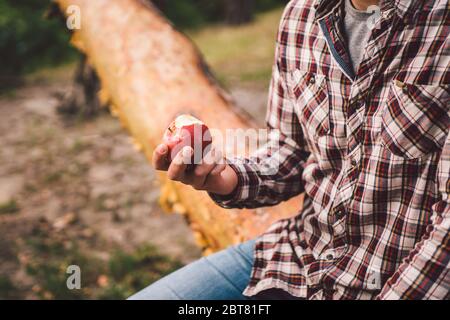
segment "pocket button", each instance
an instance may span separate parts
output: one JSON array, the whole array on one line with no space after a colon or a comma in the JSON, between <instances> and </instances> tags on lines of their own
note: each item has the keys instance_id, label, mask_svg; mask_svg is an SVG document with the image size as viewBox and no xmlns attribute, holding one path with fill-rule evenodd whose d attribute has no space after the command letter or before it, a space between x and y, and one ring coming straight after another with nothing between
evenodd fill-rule
<instances>
[{"instance_id":1,"label":"pocket button","mask_svg":"<svg viewBox=\"0 0 450 320\"><path fill-rule=\"evenodd\" d=\"M395 85L400 88L402 88L406 87L405 83L398 80L395 80Z\"/></svg>"},{"instance_id":2,"label":"pocket button","mask_svg":"<svg viewBox=\"0 0 450 320\"><path fill-rule=\"evenodd\" d=\"M398 80L396 80L395 83L398 88L401 89L404 94L407 94L408 92L408 88L406 84L405 83Z\"/></svg>"}]
</instances>

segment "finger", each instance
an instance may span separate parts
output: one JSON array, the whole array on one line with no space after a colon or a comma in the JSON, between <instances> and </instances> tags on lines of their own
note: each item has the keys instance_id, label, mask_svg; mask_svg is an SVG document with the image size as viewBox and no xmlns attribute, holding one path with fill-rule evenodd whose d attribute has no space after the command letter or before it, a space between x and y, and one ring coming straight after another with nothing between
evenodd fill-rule
<instances>
[{"instance_id":1,"label":"finger","mask_svg":"<svg viewBox=\"0 0 450 320\"><path fill-rule=\"evenodd\" d=\"M166 144L159 144L155 150L154 150L152 159L153 165L154 166L156 170L161 170L165 171L167 170L169 166L169 162L167 158L168 150L168 148Z\"/></svg>"},{"instance_id":2,"label":"finger","mask_svg":"<svg viewBox=\"0 0 450 320\"><path fill-rule=\"evenodd\" d=\"M200 164L197 164L194 173L195 177L200 178L206 178L207 175L214 169L221 158L221 152L215 149L211 149L205 156Z\"/></svg>"},{"instance_id":3,"label":"finger","mask_svg":"<svg viewBox=\"0 0 450 320\"><path fill-rule=\"evenodd\" d=\"M191 158L193 153L193 149L190 147L185 147L177 154L175 158L170 165L168 169L168 178L175 181L183 181L184 179L185 173L187 166L187 165L191 163Z\"/></svg>"},{"instance_id":4,"label":"finger","mask_svg":"<svg viewBox=\"0 0 450 320\"><path fill-rule=\"evenodd\" d=\"M205 181L204 182L204 188L207 190L216 190L213 188L215 188L222 182L220 182L222 178L221 175L226 169L227 167L226 163L218 163L211 171L206 177Z\"/></svg>"},{"instance_id":5,"label":"finger","mask_svg":"<svg viewBox=\"0 0 450 320\"><path fill-rule=\"evenodd\" d=\"M197 164L195 168L192 183L193 187L198 190L203 190L207 179L211 172L217 165L221 158L221 152L214 149L211 149L205 156L202 160L202 164Z\"/></svg>"},{"instance_id":6,"label":"finger","mask_svg":"<svg viewBox=\"0 0 450 320\"><path fill-rule=\"evenodd\" d=\"M225 170L227 165L224 163L220 163L219 165L218 163L210 173L209 175L212 176L218 176Z\"/></svg>"}]
</instances>

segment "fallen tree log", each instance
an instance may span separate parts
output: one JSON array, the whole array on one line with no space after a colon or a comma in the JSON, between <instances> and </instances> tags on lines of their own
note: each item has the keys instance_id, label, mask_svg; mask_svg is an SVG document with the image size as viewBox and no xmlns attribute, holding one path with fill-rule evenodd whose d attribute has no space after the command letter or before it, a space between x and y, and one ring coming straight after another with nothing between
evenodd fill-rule
<instances>
[{"instance_id":1,"label":"fallen tree log","mask_svg":"<svg viewBox=\"0 0 450 320\"><path fill-rule=\"evenodd\" d=\"M112 114L118 117L125 128L129 130L136 142L136 146L150 159L153 150L160 141L166 127L179 113L188 113L200 118L211 127L222 130L237 128L250 128L256 126L244 112L233 105L211 76L199 52L188 38L176 30L153 6L138 0L56 0L64 13L70 5L78 6L81 13L81 29L74 32L72 43L88 57L88 61L95 69L101 81L102 87L100 94L101 100L109 103ZM275 221L294 215L302 201L299 197L275 207L252 210L225 210L214 204L207 194L168 180L165 174L161 174L162 189L161 204L167 210L185 214L200 244L208 253L259 235Z\"/></svg>"}]
</instances>

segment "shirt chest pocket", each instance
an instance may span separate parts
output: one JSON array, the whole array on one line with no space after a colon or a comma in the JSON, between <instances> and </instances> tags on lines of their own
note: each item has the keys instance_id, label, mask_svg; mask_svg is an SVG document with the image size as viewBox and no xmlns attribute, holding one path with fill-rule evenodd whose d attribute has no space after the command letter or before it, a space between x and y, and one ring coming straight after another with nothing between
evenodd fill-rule
<instances>
[{"instance_id":1,"label":"shirt chest pocket","mask_svg":"<svg viewBox=\"0 0 450 320\"><path fill-rule=\"evenodd\" d=\"M442 86L416 85L395 81L390 86L388 95L387 104L382 114L382 121L381 142L383 146L387 148L394 154L401 157L409 159L415 159L424 157L431 153L441 150L443 146L449 130L450 122L449 110L450 102L448 87Z\"/></svg>"},{"instance_id":2,"label":"shirt chest pocket","mask_svg":"<svg viewBox=\"0 0 450 320\"><path fill-rule=\"evenodd\" d=\"M288 74L288 78L289 92L294 102L294 108L304 131L308 136L310 138L327 135L330 129L329 112L329 106L328 87L326 79L324 75L298 70L294 70Z\"/></svg>"}]
</instances>

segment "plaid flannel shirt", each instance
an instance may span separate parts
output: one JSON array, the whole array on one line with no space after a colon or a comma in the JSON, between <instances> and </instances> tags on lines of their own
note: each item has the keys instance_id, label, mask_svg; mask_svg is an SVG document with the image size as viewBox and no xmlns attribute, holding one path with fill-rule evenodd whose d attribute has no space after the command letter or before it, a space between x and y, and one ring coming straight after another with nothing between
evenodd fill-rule
<instances>
[{"instance_id":1,"label":"plaid flannel shirt","mask_svg":"<svg viewBox=\"0 0 450 320\"><path fill-rule=\"evenodd\" d=\"M286 7L279 29L267 117L267 126L278 133L279 146L275 153L260 152L247 159L228 159L238 175L238 187L231 196L210 195L218 204L226 208L252 208L276 204L300 193L305 192L304 206L296 217L277 222L257 240L251 280L244 294L251 296L268 289L279 288L294 296L311 299L449 299L450 155L449 115L450 53L449 33L450 20L449 3L445 0L427 1L385 0L380 3L380 17L375 21L358 70L352 69L341 28L342 19L341 0L293 0ZM261 174L261 167L275 154L282 159L280 168L273 175Z\"/></svg>"}]
</instances>

